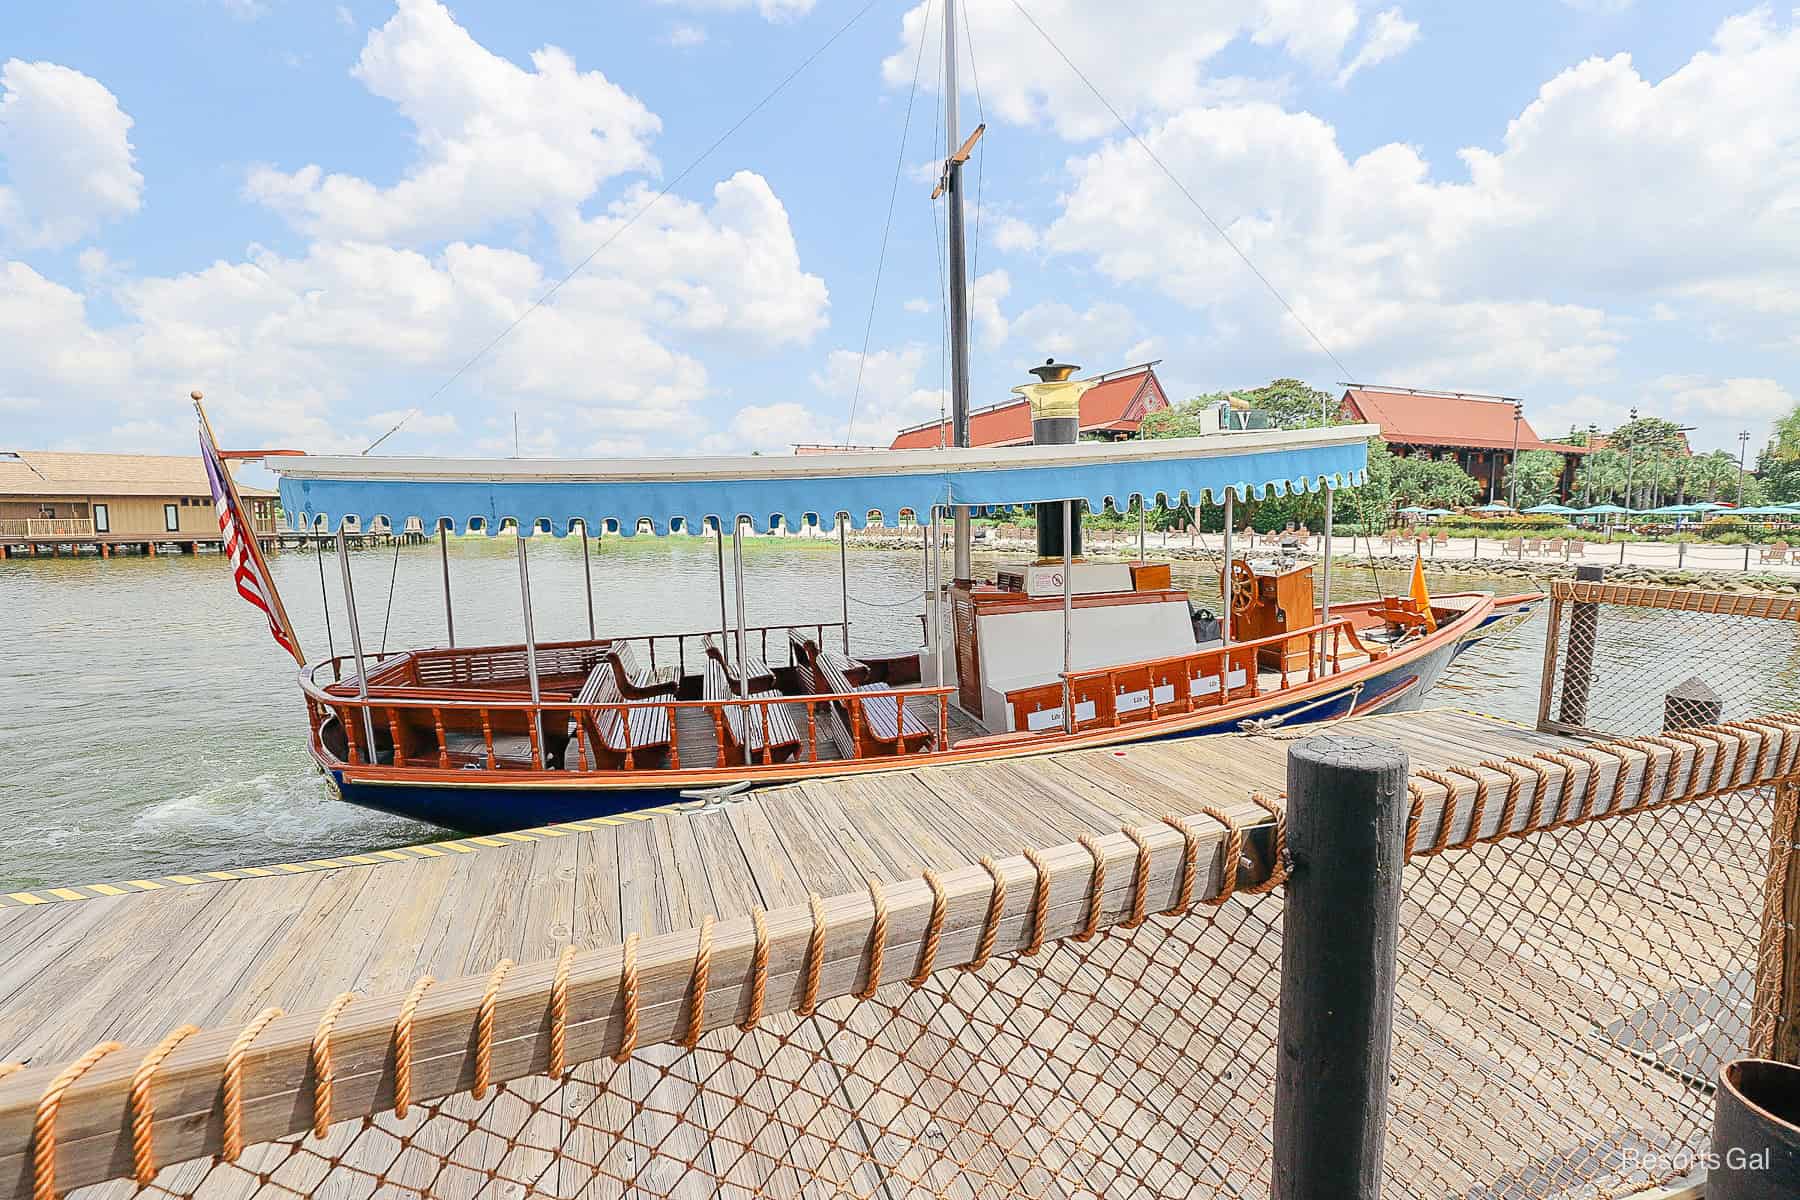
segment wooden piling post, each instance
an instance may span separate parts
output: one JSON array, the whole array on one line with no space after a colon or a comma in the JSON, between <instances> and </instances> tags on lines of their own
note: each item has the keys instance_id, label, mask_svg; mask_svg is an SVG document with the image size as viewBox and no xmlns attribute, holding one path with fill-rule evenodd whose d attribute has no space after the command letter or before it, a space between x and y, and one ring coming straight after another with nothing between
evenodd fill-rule
<instances>
[{"instance_id":1,"label":"wooden piling post","mask_svg":"<svg viewBox=\"0 0 1800 1200\"><path fill-rule=\"evenodd\" d=\"M1560 717L1562 725L1581 727L1585 725L1592 678L1594 644L1597 637L1599 604L1576 601L1571 608ZM1602 582L1605 569L1596 565L1582 565L1577 568L1577 582Z\"/></svg>"},{"instance_id":2,"label":"wooden piling post","mask_svg":"<svg viewBox=\"0 0 1800 1200\"><path fill-rule=\"evenodd\" d=\"M1773 809L1755 992L1750 1024L1749 1049L1753 1054L1789 1064L1800 1064L1800 929L1800 856L1794 853L1796 841L1800 839L1800 784L1790 780L1777 784Z\"/></svg>"},{"instance_id":3,"label":"wooden piling post","mask_svg":"<svg viewBox=\"0 0 1800 1200\"><path fill-rule=\"evenodd\" d=\"M1715 724L1722 720L1724 704L1719 695L1698 677L1691 677L1666 692L1662 731L1667 732L1692 726Z\"/></svg>"},{"instance_id":4,"label":"wooden piling post","mask_svg":"<svg viewBox=\"0 0 1800 1200\"><path fill-rule=\"evenodd\" d=\"M1274 1109L1272 1195L1277 1200L1377 1200L1388 1115L1391 1043L1405 831L1407 755L1393 744L1362 737L1323 734L1295 744L1288 755L1288 845L1294 862L1286 886Z\"/></svg>"}]
</instances>

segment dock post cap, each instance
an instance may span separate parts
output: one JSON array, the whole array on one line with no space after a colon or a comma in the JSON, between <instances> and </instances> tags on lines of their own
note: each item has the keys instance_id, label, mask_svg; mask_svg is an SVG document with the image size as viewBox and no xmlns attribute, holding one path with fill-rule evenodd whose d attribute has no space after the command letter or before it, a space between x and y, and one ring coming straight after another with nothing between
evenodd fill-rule
<instances>
[{"instance_id":1,"label":"dock post cap","mask_svg":"<svg viewBox=\"0 0 1800 1200\"><path fill-rule=\"evenodd\" d=\"M1395 742L1356 734L1327 733L1311 736L1296 742L1290 748L1290 762L1300 762L1334 771L1375 772L1406 769L1407 759L1405 751Z\"/></svg>"}]
</instances>

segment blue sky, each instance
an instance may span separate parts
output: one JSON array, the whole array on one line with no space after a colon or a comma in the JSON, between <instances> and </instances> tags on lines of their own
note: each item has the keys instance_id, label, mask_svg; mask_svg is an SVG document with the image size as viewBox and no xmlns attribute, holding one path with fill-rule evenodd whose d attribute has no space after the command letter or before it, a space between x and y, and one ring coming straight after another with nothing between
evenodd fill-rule
<instances>
[{"instance_id":1,"label":"blue sky","mask_svg":"<svg viewBox=\"0 0 1800 1200\"><path fill-rule=\"evenodd\" d=\"M0 35L0 446L185 450L192 441L184 394L202 388L225 443L358 450L410 409L419 413L384 447L400 453L511 453L515 411L527 455L767 450L844 436L859 373L854 441L878 441L942 408L944 319L930 180L941 151L939 4L877 1L803 74L620 234L619 227L861 8L861 0L609 0L605 3L178 0L129 5L9 5ZM1695 425L1698 446L1730 448L1794 405L1800 301L1800 30L1785 9L1640 0L1522 0L1506 5L1375 0L1021 1L1282 292L1343 367L1318 348L1006 0L964 0L963 124L991 126L970 172L976 404L998 400L1048 353L1099 371L1154 357L1175 397L1293 374L1328 388L1341 378L1522 396L1541 434L1621 420L1632 405ZM866 360L860 360L895 163L903 166ZM551 302L518 320L554 281L617 233ZM458 377L467 360L516 319L515 330ZM926 50L916 95L910 85L923 25Z\"/></svg>"}]
</instances>

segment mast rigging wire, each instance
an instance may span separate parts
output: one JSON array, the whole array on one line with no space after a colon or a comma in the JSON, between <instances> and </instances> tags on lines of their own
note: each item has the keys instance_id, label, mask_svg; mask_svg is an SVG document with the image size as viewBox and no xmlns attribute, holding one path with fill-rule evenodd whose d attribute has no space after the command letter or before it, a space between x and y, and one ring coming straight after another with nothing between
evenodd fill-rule
<instances>
[{"instance_id":1,"label":"mast rigging wire","mask_svg":"<svg viewBox=\"0 0 1800 1200\"><path fill-rule=\"evenodd\" d=\"M933 0L926 0L926 9L921 28L920 46L909 91L901 138L873 284L869 309L843 443L847 447L854 443L853 431L880 288L899 184L902 177L913 109Z\"/></svg>"},{"instance_id":2,"label":"mast rigging wire","mask_svg":"<svg viewBox=\"0 0 1800 1200\"><path fill-rule=\"evenodd\" d=\"M1307 322L1302 318L1274 284L1255 264L1224 228L1194 196L1116 108L1051 37L1019 0L1011 0L1012 4L1045 42L1106 109L1118 124L1203 218L1288 314L1340 371L1349 371ZM1356 378L1355 374L1346 374L1345 378Z\"/></svg>"},{"instance_id":3,"label":"mast rigging wire","mask_svg":"<svg viewBox=\"0 0 1800 1200\"><path fill-rule=\"evenodd\" d=\"M609 247L663 200L696 169L782 92L871 10L880 0L867 0L862 6L794 67L750 108L684 167L658 192L638 208L604 240L459 367L421 403L430 404L510 334L521 323L549 301L596 257ZM410 416L399 423L403 426Z\"/></svg>"}]
</instances>

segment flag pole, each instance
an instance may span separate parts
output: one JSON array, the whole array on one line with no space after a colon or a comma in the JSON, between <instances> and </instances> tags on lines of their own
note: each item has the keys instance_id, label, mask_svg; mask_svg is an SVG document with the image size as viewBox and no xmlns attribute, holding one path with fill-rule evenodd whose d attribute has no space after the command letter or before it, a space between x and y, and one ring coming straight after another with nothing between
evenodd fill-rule
<instances>
[{"instance_id":1,"label":"flag pole","mask_svg":"<svg viewBox=\"0 0 1800 1200\"><path fill-rule=\"evenodd\" d=\"M294 626L286 611L275 582L262 553L256 530L251 526L246 539L248 552L255 562L262 580L267 584L268 598L279 622L288 637L293 655L301 667L307 665ZM215 436L203 406L203 393L197 390L190 393L199 421L201 430L210 452L219 466L219 473L231 505L250 522L251 518L238 493L229 468L220 454Z\"/></svg>"}]
</instances>

